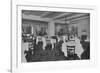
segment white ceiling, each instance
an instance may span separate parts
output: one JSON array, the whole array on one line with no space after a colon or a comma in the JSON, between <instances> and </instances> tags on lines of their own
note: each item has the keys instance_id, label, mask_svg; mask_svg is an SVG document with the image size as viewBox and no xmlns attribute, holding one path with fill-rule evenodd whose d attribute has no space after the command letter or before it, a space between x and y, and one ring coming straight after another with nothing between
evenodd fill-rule
<instances>
[{"instance_id":1,"label":"white ceiling","mask_svg":"<svg viewBox=\"0 0 100 73\"><path fill-rule=\"evenodd\" d=\"M35 20L48 22L52 20L59 22L65 22L65 20L68 21L72 21L80 18L89 17L90 16L89 13L82 13L68 12L60 12L46 11L38 11L26 10L22 10L22 18L24 19Z\"/></svg>"}]
</instances>

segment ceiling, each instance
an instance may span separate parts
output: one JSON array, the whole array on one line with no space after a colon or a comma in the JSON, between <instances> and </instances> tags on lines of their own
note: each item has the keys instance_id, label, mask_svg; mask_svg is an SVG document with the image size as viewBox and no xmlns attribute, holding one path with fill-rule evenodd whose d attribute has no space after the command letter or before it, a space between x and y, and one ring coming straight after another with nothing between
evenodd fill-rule
<instances>
[{"instance_id":1,"label":"ceiling","mask_svg":"<svg viewBox=\"0 0 100 73\"><path fill-rule=\"evenodd\" d=\"M69 12L61 12L47 11L40 11L26 10L22 10L22 19L35 20L39 21L43 21L48 22L52 20L60 23L61 22L65 22L65 19L67 21L71 21L82 18L89 18L90 16L90 14L88 13L83 13Z\"/></svg>"}]
</instances>

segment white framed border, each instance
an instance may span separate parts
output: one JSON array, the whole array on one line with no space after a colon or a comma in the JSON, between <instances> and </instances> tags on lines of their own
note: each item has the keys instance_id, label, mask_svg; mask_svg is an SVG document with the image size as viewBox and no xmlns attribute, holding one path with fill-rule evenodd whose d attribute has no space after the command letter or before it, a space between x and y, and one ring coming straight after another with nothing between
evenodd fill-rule
<instances>
[{"instance_id":1,"label":"white framed border","mask_svg":"<svg viewBox=\"0 0 100 73\"><path fill-rule=\"evenodd\" d=\"M16 2L12 2L11 12L12 14L12 18L10 19L12 19L11 23L12 31L11 30L12 35L12 39L11 44L12 42L11 49L11 53L12 51L11 58L11 69L13 73L16 73L26 71L35 71L52 70L63 69L76 68L80 68L95 67L97 64L97 56L96 39L97 41L96 36L97 35L96 32L97 32L96 29L97 28L96 25L97 25L96 20L96 8L93 6L86 6L70 5L65 5L55 4L51 4L31 3L23 2L23 1L18 2L14 1ZM27 10L37 10L50 11L71 12L75 12L90 13L90 60L81 60L69 61L65 61L49 62L41 62L25 63L21 63L21 10L24 10L22 9Z\"/></svg>"}]
</instances>

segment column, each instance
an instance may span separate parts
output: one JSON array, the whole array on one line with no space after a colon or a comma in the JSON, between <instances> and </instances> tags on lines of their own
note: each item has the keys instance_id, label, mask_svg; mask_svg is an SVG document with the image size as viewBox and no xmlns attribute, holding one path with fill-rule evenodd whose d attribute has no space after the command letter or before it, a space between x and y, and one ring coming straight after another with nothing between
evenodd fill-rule
<instances>
[{"instance_id":1,"label":"column","mask_svg":"<svg viewBox=\"0 0 100 73\"><path fill-rule=\"evenodd\" d=\"M49 35L50 36L54 36L55 34L55 23L56 22L52 21L48 23Z\"/></svg>"},{"instance_id":2,"label":"column","mask_svg":"<svg viewBox=\"0 0 100 73\"><path fill-rule=\"evenodd\" d=\"M34 34L34 29L32 25L31 28L31 34Z\"/></svg>"}]
</instances>

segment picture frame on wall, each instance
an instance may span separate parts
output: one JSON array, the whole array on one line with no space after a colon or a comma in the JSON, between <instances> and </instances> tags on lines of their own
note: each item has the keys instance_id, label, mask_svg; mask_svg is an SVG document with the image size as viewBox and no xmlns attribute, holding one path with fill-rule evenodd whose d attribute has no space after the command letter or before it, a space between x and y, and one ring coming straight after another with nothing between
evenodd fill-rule
<instances>
[{"instance_id":1,"label":"picture frame on wall","mask_svg":"<svg viewBox=\"0 0 100 73\"><path fill-rule=\"evenodd\" d=\"M11 33L12 39L11 44L12 42L11 49L11 69L12 73L24 72L28 72L32 71L34 72L36 71L55 70L74 68L81 68L92 67L96 66L97 55L96 54L97 48L96 50L96 45L94 45L96 42L95 38L96 30L96 8L93 6L72 5L52 4L44 4L31 2L27 2L16 0L11 2L11 25L12 29Z\"/></svg>"}]
</instances>

